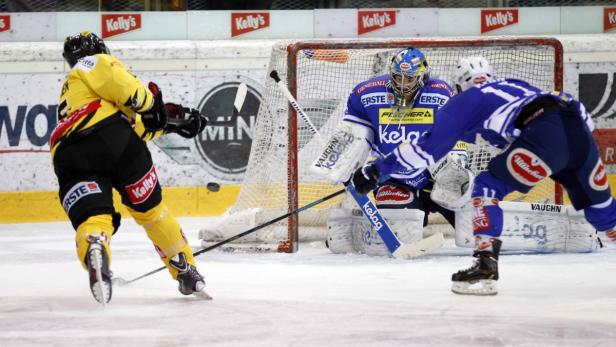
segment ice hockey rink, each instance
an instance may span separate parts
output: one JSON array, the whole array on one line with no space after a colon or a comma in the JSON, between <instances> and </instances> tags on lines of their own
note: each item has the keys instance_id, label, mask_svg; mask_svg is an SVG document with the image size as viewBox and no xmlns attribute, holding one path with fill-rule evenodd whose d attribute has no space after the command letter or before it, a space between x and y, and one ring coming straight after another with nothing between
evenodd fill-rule
<instances>
[{"instance_id":1,"label":"ice hockey rink","mask_svg":"<svg viewBox=\"0 0 616 347\"><path fill-rule=\"evenodd\" d=\"M260 253L231 253L214 250L197 257L199 269L206 279L206 289L215 298L212 302L179 294L176 283L163 271L123 287L115 286L111 303L103 308L90 296L87 275L76 260L72 228L67 222L37 224L0 224L0 346L137 346L489 346L614 346L616 342L616 246L612 245L590 254L502 255L500 263L499 295L492 297L459 296L450 292L450 274L471 264L470 249L454 248L452 239L437 253L408 261L360 255L333 255L319 242L303 244L296 254ZM112 241L114 275L130 280L162 265L145 234L131 219L124 219L121 228ZM180 219L194 250L199 248L198 229L211 219Z\"/></svg>"}]
</instances>

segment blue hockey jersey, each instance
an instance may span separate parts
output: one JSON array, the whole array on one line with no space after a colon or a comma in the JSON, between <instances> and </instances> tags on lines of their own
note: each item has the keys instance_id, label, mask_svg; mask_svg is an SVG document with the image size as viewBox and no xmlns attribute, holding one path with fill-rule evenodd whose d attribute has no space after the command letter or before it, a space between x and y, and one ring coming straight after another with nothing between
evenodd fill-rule
<instances>
[{"instance_id":1,"label":"blue hockey jersey","mask_svg":"<svg viewBox=\"0 0 616 347\"><path fill-rule=\"evenodd\" d=\"M446 103L453 94L453 90L446 82L430 78L418 92L411 105L399 108L394 105L394 93L390 83L390 75L382 75L360 83L353 90L348 99L344 121L362 125L370 129L369 141L375 156L382 157L390 153L405 141L414 142L434 125L435 111ZM416 189L420 189L428 183L429 175L426 169L412 170L401 167L396 172L392 172L390 176L399 180Z\"/></svg>"},{"instance_id":2,"label":"blue hockey jersey","mask_svg":"<svg viewBox=\"0 0 616 347\"><path fill-rule=\"evenodd\" d=\"M524 106L539 97L550 97L567 104L572 104L578 111L580 116L592 132L594 127L591 117L582 104L574 99L568 93L544 92L524 81L513 79L501 79L474 87L455 96L435 114L435 125L417 141L407 141L393 151L392 155L377 164L382 173L395 172L403 168L415 170L429 166L449 152L458 140L474 143L478 134L493 145L502 148L515 140L520 134L520 130L514 126L516 120Z\"/></svg>"}]
</instances>

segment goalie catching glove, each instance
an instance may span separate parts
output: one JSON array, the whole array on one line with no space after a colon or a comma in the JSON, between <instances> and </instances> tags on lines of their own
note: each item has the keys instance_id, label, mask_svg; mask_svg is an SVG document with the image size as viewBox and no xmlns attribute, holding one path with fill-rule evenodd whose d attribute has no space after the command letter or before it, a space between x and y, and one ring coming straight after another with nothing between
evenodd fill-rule
<instances>
[{"instance_id":1,"label":"goalie catching glove","mask_svg":"<svg viewBox=\"0 0 616 347\"><path fill-rule=\"evenodd\" d=\"M466 166L465 156L451 153L441 161L436 163L429 169L435 181L431 192L430 197L434 202L445 208L453 211L462 209L471 199L471 194L473 189L474 175Z\"/></svg>"}]
</instances>

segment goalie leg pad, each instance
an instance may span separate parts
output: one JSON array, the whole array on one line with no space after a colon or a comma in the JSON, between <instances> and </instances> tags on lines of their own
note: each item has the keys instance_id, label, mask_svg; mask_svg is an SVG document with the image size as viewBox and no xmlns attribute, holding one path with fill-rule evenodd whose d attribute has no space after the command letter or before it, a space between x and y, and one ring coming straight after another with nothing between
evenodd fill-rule
<instances>
[{"instance_id":1,"label":"goalie leg pad","mask_svg":"<svg viewBox=\"0 0 616 347\"><path fill-rule=\"evenodd\" d=\"M424 212L416 209L379 209L380 213L387 222L400 241L405 244L412 244L421 240L423 236L423 224ZM354 223L353 238L355 246L358 252L373 256L391 256L391 254L377 232L363 216L360 216L355 225Z\"/></svg>"},{"instance_id":2,"label":"goalie leg pad","mask_svg":"<svg viewBox=\"0 0 616 347\"><path fill-rule=\"evenodd\" d=\"M327 229L326 244L330 251L336 254L355 253L356 251L353 241L353 230L355 221L352 217L352 209L332 209L329 214L327 225Z\"/></svg>"},{"instance_id":3,"label":"goalie leg pad","mask_svg":"<svg viewBox=\"0 0 616 347\"><path fill-rule=\"evenodd\" d=\"M500 201L499 205L503 212L503 230L499 238L503 243L503 251L549 253L554 252L577 253L597 251L598 246L597 234L594 227L585 221L582 211L575 211L573 207L547 204ZM460 247L474 247L475 235L471 234L473 214L473 207L460 211L456 211L455 244Z\"/></svg>"}]
</instances>

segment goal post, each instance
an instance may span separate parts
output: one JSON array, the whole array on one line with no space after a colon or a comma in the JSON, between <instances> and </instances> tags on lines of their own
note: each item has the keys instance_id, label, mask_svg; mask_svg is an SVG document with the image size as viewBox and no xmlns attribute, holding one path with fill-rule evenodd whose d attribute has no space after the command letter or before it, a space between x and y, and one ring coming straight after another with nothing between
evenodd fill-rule
<instances>
[{"instance_id":1,"label":"goal post","mask_svg":"<svg viewBox=\"0 0 616 347\"><path fill-rule=\"evenodd\" d=\"M452 84L452 75L460 57L482 55L491 63L496 77L520 78L544 90L561 90L563 83L563 50L560 42L553 38L527 37L491 37L487 38L427 38L392 40L353 40L345 41L319 40L284 42L274 45L267 73L276 70L324 138L328 138L343 116L349 91L360 82L387 72L387 64L395 51L408 47L415 47L423 51L429 64L431 76ZM265 83L264 97L257 116L248 166L237 200L220 226L207 226L199 234L205 242L237 233L286 213L340 189L315 176L307 169L320 150L319 144L269 76ZM279 252L296 252L299 239L324 239L327 210L344 202L340 198L323 206L295 215L267 230L252 237L249 241L272 244ZM511 194L505 200L562 203L562 190L551 181L546 181L527 194ZM482 171L494 152L481 146L471 146L469 153L474 171Z\"/></svg>"}]
</instances>

